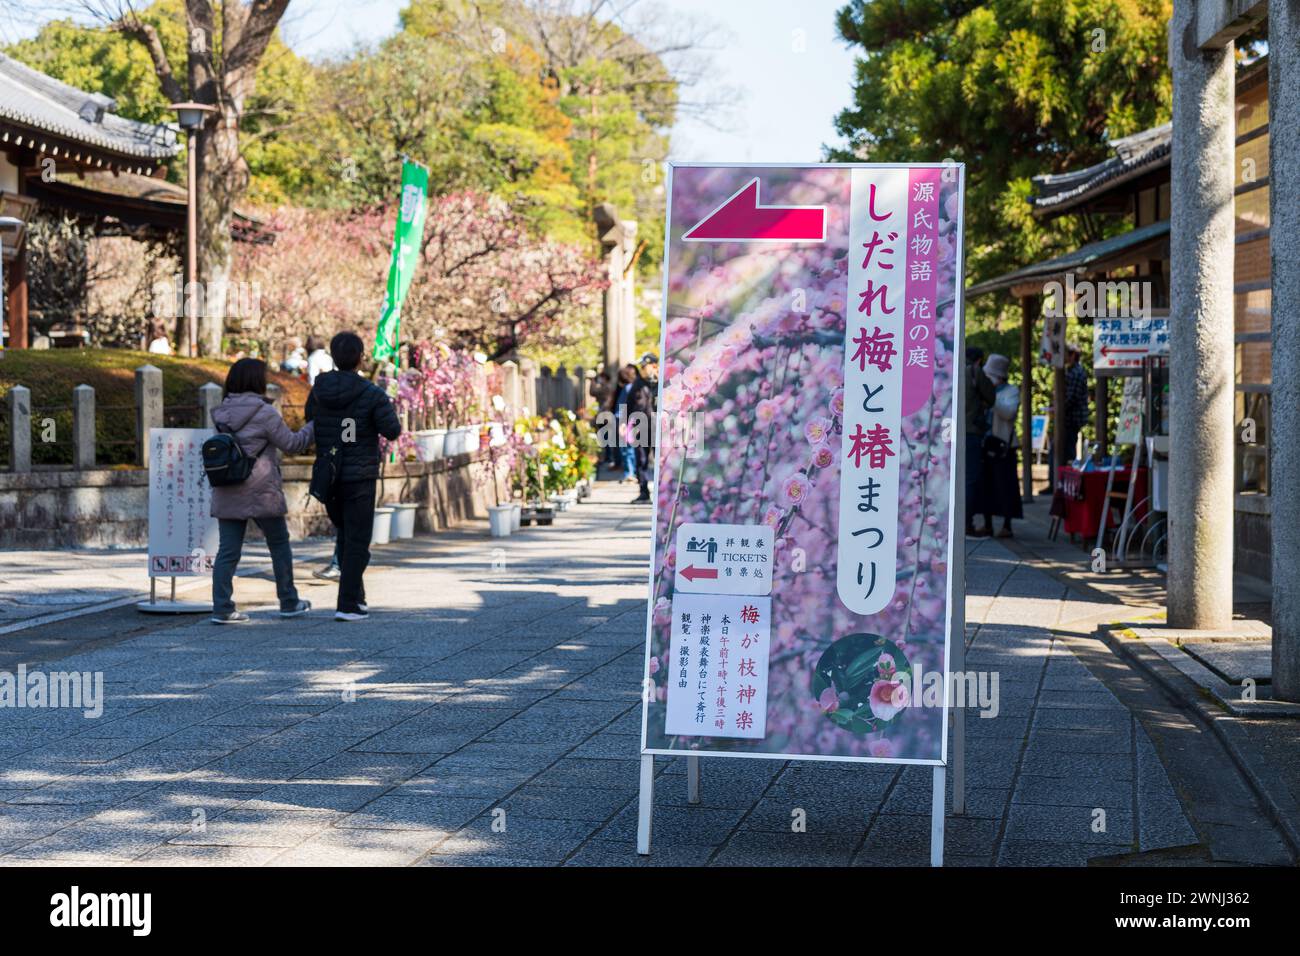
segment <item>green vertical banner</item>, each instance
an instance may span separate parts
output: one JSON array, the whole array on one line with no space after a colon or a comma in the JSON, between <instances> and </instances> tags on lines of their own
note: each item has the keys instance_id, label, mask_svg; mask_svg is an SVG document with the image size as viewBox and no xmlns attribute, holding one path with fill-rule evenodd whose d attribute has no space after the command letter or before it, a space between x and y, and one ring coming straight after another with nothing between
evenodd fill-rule
<instances>
[{"instance_id":1,"label":"green vertical banner","mask_svg":"<svg viewBox=\"0 0 1300 956\"><path fill-rule=\"evenodd\" d=\"M405 159L402 169L400 202L384 303L377 331L373 354L376 361L397 360L401 308L408 291L419 260L426 209L428 171L426 167Z\"/></svg>"}]
</instances>

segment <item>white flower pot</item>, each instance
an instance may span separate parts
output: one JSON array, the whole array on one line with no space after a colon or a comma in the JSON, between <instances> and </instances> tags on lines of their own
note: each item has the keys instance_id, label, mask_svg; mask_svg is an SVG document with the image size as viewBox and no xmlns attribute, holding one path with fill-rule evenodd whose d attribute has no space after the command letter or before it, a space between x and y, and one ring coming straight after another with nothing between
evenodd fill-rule
<instances>
[{"instance_id":1,"label":"white flower pot","mask_svg":"<svg viewBox=\"0 0 1300 956\"><path fill-rule=\"evenodd\" d=\"M557 512L563 512L568 510L570 503L568 499L562 494L553 494L548 499L554 507Z\"/></svg>"},{"instance_id":2,"label":"white flower pot","mask_svg":"<svg viewBox=\"0 0 1300 956\"><path fill-rule=\"evenodd\" d=\"M375 509L371 541L371 546L388 544L391 538L394 509L390 507L379 507Z\"/></svg>"},{"instance_id":3,"label":"white flower pot","mask_svg":"<svg viewBox=\"0 0 1300 956\"><path fill-rule=\"evenodd\" d=\"M477 452L480 448L481 436L481 430L480 426L475 425L473 426L466 426L463 430L463 437L462 454L472 454Z\"/></svg>"},{"instance_id":4,"label":"white flower pot","mask_svg":"<svg viewBox=\"0 0 1300 956\"><path fill-rule=\"evenodd\" d=\"M391 523L391 539L410 539L415 536L416 514L420 506L414 503L400 503L392 506L394 511Z\"/></svg>"},{"instance_id":5,"label":"white flower pot","mask_svg":"<svg viewBox=\"0 0 1300 956\"><path fill-rule=\"evenodd\" d=\"M414 432L414 439L418 458L426 462L441 459L444 455L448 430L440 428L425 430Z\"/></svg>"},{"instance_id":6,"label":"white flower pot","mask_svg":"<svg viewBox=\"0 0 1300 956\"><path fill-rule=\"evenodd\" d=\"M505 537L510 535L513 529L513 507L509 505L488 506L491 537Z\"/></svg>"},{"instance_id":7,"label":"white flower pot","mask_svg":"<svg viewBox=\"0 0 1300 956\"><path fill-rule=\"evenodd\" d=\"M512 532L518 530L521 526L522 505L519 503L514 503L510 505L512 512Z\"/></svg>"}]
</instances>

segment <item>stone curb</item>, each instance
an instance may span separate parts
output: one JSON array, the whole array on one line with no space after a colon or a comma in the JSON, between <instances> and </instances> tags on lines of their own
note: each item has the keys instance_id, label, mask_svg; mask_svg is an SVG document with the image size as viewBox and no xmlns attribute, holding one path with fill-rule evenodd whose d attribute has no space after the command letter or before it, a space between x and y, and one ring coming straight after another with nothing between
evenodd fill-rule
<instances>
[{"instance_id":1,"label":"stone curb","mask_svg":"<svg viewBox=\"0 0 1300 956\"><path fill-rule=\"evenodd\" d=\"M1146 646L1123 623L1100 627L1107 646L1152 679L1174 699L1186 705L1193 714L1215 734L1285 840L1294 858L1300 859L1300 809L1283 781L1275 779L1271 769L1258 767L1249 755L1251 749L1249 740L1231 717L1227 717L1207 702L1199 687L1190 678L1178 671L1155 650Z\"/></svg>"}]
</instances>

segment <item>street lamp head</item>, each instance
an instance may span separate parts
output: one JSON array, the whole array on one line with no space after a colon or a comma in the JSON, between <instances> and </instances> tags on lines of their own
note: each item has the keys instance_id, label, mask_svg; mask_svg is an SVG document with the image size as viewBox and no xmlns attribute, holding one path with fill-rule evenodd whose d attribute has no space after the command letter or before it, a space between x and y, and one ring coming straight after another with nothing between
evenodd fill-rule
<instances>
[{"instance_id":1,"label":"street lamp head","mask_svg":"<svg viewBox=\"0 0 1300 956\"><path fill-rule=\"evenodd\" d=\"M217 112L216 107L195 102L170 103L171 108L177 112L181 126L188 131L196 130L204 124L205 114Z\"/></svg>"}]
</instances>

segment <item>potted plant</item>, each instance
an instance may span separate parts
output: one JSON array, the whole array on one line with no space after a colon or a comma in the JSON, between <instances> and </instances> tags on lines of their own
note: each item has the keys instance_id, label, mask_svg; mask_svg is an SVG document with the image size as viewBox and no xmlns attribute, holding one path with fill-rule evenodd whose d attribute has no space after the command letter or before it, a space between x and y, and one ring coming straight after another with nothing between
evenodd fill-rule
<instances>
[{"instance_id":1,"label":"potted plant","mask_svg":"<svg viewBox=\"0 0 1300 956\"><path fill-rule=\"evenodd\" d=\"M489 436L487 443L488 457L488 467L485 473L482 469L475 473L491 483L495 504L489 507L490 532L493 537L505 537L510 535L514 529L514 505L508 502L503 504L498 469L503 457L509 454L510 446L503 428L498 424L496 428L484 427ZM505 410L505 402L498 394L493 401L494 409L498 415ZM507 474L509 471L509 463L507 459L506 464ZM475 441L480 437L475 430Z\"/></svg>"}]
</instances>

